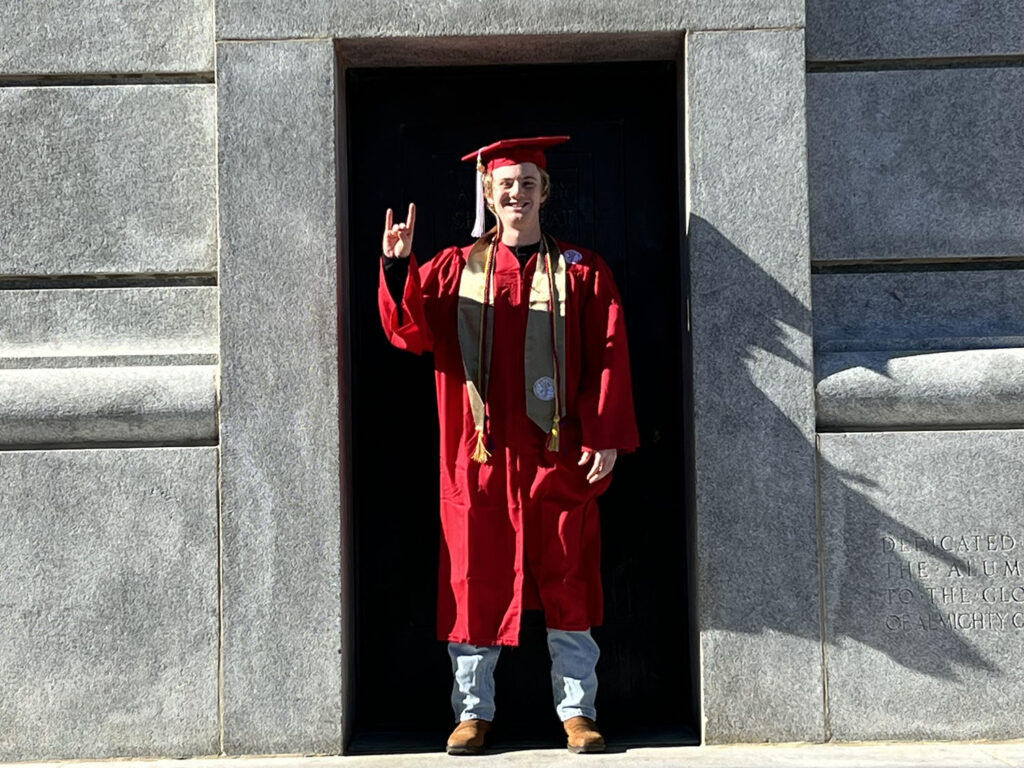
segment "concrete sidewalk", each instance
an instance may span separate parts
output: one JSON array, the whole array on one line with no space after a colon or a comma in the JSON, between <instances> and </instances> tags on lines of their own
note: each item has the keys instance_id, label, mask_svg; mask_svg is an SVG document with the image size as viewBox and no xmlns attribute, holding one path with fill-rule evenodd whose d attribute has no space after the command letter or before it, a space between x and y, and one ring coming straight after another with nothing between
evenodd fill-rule
<instances>
[{"instance_id":1,"label":"concrete sidewalk","mask_svg":"<svg viewBox=\"0 0 1024 768\"><path fill-rule=\"evenodd\" d=\"M627 749L596 755L572 755L562 750L532 750L497 752L478 757L451 757L441 753L339 757L268 757L94 761L62 761L6 764L36 768L56 768L73 764L87 768L417 768L424 766L519 768L633 768L835 768L1024 768L1024 741L993 743L961 743L786 745L758 745Z\"/></svg>"}]
</instances>

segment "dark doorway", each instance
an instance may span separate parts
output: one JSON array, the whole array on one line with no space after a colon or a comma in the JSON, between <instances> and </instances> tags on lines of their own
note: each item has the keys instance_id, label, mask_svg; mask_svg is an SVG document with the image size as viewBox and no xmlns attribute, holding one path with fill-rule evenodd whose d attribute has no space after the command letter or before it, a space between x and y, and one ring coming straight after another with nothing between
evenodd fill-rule
<instances>
[{"instance_id":1,"label":"dark doorway","mask_svg":"<svg viewBox=\"0 0 1024 768\"><path fill-rule=\"evenodd\" d=\"M599 251L614 270L626 310L642 448L620 460L611 489L601 500L606 623L594 632L602 650L598 704L602 728L613 744L694 743L699 733L687 613L686 405L683 385L682 276L685 272L679 245L676 66L672 61L613 64L419 69L350 69L347 73L350 315L353 434L355 670L351 752L440 749L453 724L449 701L451 674L444 644L436 640L435 613L438 546L437 421L431 362L390 348L380 329L376 305L378 257L386 207L393 207L402 219L410 200L418 204L415 250L422 260L448 245L469 243L473 214L473 166L458 159L479 146L504 137L569 133L573 140L548 154L554 192L542 216L546 230ZM505 650L498 668L495 746L559 746L565 742L552 706L542 615L525 621L520 648Z\"/></svg>"}]
</instances>

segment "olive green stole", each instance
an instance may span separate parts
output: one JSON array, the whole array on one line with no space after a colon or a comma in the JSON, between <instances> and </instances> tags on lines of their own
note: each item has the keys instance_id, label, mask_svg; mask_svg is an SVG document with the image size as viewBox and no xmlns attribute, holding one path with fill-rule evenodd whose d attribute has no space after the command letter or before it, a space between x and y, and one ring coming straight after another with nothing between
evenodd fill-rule
<instances>
[{"instance_id":1,"label":"olive green stole","mask_svg":"<svg viewBox=\"0 0 1024 768\"><path fill-rule=\"evenodd\" d=\"M525 334L525 394L527 414L547 435L547 450L557 451L559 447L559 421L564 414L565 394L565 335L566 263L554 239L543 235L529 293L529 309ZM488 461L486 407L493 334L494 278L494 252L497 246L497 234L492 230L472 246L461 274L458 304L458 334L470 404L476 430L476 446L471 458L481 463Z\"/></svg>"}]
</instances>

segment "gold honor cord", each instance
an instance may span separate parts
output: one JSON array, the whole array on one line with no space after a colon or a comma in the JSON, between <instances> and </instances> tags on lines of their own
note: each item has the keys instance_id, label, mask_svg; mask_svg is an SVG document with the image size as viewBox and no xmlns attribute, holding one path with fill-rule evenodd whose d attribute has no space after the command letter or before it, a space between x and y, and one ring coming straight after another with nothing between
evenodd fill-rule
<instances>
[{"instance_id":1,"label":"gold honor cord","mask_svg":"<svg viewBox=\"0 0 1024 768\"><path fill-rule=\"evenodd\" d=\"M463 266L459 287L457 310L458 337L468 398L476 430L476 438L472 455L475 460L486 463L488 455L486 444L487 436L485 394L488 388L489 366L489 338L492 333L487 312L487 305L493 301L489 285L492 276L495 243L489 235L479 239L472 247Z\"/></svg>"},{"instance_id":2,"label":"gold honor cord","mask_svg":"<svg viewBox=\"0 0 1024 768\"><path fill-rule=\"evenodd\" d=\"M488 310L492 277L494 253L498 236L496 233L492 238L487 250L484 268L484 293L481 305L481 312L477 369L477 380L480 384L480 393L482 401L486 403L489 376L485 379L485 362ZM491 455L486 446L486 409L481 421L476 424L476 443L474 452L471 456L472 460L482 464L487 462Z\"/></svg>"},{"instance_id":3,"label":"gold honor cord","mask_svg":"<svg viewBox=\"0 0 1024 768\"><path fill-rule=\"evenodd\" d=\"M564 355L565 351L565 309L567 276L566 263L555 241L547 235L543 235L530 292L530 307L526 328L524 369L526 373L524 396L529 417L547 436L545 447L551 451L558 451L560 443L560 419L564 415L565 387Z\"/></svg>"},{"instance_id":4,"label":"gold honor cord","mask_svg":"<svg viewBox=\"0 0 1024 768\"><path fill-rule=\"evenodd\" d=\"M549 311L551 318L551 341L553 354L554 380L554 412L552 426L546 441L547 451L558 452L560 443L559 434L561 403L561 392L562 378L560 368L560 357L558 351L558 306L555 293L555 283L551 260L551 249L548 244L547 237L544 235L545 257L545 266L549 287Z\"/></svg>"}]
</instances>

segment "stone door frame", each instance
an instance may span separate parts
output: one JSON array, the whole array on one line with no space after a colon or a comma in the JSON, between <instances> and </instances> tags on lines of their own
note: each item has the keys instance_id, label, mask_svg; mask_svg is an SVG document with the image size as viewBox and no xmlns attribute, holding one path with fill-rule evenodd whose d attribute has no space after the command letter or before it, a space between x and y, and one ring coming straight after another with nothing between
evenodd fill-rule
<instances>
[{"instance_id":1,"label":"stone door frame","mask_svg":"<svg viewBox=\"0 0 1024 768\"><path fill-rule=\"evenodd\" d=\"M356 35L325 23L324 37L264 34L217 42L221 325L222 714L226 753L342 753L346 739L351 621L347 411L347 355L337 318L344 318L347 190L345 171L344 67L541 63L671 58L680 63L680 161L685 163L680 239L690 256L689 314L693 354L695 494L691 557L695 632L704 742L824 740L817 521L814 487L814 409L811 350L802 2L789 27L768 26L760 3L739 1L725 24L697 2L682 17L642 27L623 3L613 31L586 29L516 36L515 45L500 45L508 38L476 35L416 36L421 30L383 39L371 26ZM768 570L753 581L743 565L753 562ZM737 482L755 465L763 482ZM675 5L651 3L658 13Z\"/></svg>"}]
</instances>

